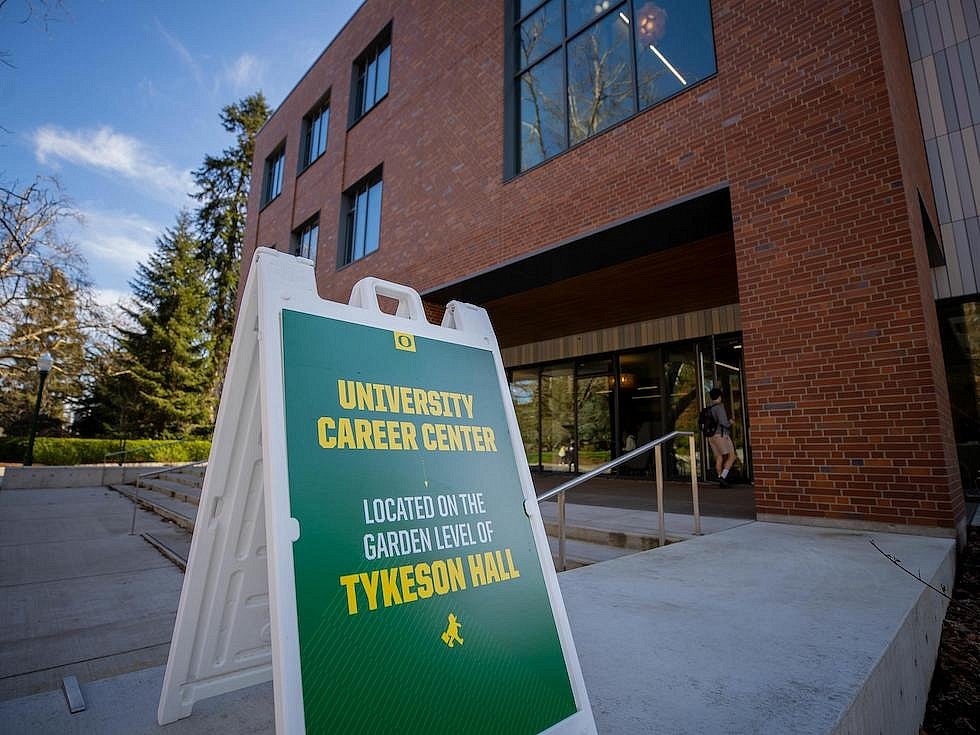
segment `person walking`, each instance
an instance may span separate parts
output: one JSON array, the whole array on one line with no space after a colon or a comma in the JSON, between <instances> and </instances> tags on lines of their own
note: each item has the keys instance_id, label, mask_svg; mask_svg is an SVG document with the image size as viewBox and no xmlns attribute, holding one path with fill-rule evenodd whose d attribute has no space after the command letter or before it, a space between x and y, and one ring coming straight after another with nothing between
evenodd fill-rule
<instances>
[{"instance_id":1,"label":"person walking","mask_svg":"<svg viewBox=\"0 0 980 735\"><path fill-rule=\"evenodd\" d=\"M714 416L717 426L715 433L709 437L708 441L715 459L715 466L719 481L719 486L723 488L731 487L727 478L735 460L734 445L731 438L731 422L728 417L723 402L721 389L713 388L709 394L711 401L711 412Z\"/></svg>"}]
</instances>

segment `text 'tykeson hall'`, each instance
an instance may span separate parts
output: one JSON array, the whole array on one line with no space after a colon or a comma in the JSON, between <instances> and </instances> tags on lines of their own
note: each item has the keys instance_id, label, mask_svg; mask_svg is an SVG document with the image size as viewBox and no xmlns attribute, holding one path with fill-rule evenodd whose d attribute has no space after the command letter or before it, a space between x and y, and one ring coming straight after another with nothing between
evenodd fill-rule
<instances>
[{"instance_id":1,"label":"text 'tykeson hall'","mask_svg":"<svg viewBox=\"0 0 980 735\"><path fill-rule=\"evenodd\" d=\"M753 0L532 0L429 2L366 0L278 108L257 137L243 260L246 270L255 247L271 247L313 259L320 296L346 303L354 282L369 275L410 285L421 293L434 321L453 298L486 307L498 335L531 469L583 472L671 430L694 430L709 390L720 386L734 424L738 479L753 483L758 519L964 536L964 485L974 488L980 463L978 401L980 366L980 18L975 0L871 0L776 2ZM686 440L668 448L665 467L669 477L715 477L705 441L693 467ZM618 471L639 476L649 471L648 460L637 460Z\"/></svg>"}]
</instances>

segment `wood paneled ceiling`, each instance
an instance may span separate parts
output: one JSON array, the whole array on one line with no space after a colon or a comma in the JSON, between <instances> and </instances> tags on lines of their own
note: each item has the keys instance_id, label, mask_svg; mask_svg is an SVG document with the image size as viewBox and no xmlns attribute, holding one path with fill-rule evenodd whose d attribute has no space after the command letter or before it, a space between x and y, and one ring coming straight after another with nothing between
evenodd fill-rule
<instances>
[{"instance_id":1,"label":"wood paneled ceiling","mask_svg":"<svg viewBox=\"0 0 980 735\"><path fill-rule=\"evenodd\" d=\"M481 304L488 310L501 347L508 347L566 335L739 302L733 237L730 232L664 251L654 253L623 263Z\"/></svg>"}]
</instances>

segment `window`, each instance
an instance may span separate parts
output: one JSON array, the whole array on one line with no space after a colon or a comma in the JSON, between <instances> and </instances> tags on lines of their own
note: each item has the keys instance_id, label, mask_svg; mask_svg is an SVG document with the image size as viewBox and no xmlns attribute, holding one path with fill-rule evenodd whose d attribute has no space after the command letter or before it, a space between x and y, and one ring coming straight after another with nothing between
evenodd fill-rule
<instances>
[{"instance_id":1,"label":"window","mask_svg":"<svg viewBox=\"0 0 980 735\"><path fill-rule=\"evenodd\" d=\"M294 233L293 242L292 254L301 257L306 258L315 262L316 258L317 246L319 227L319 215L316 215L305 223Z\"/></svg>"},{"instance_id":2,"label":"window","mask_svg":"<svg viewBox=\"0 0 980 735\"><path fill-rule=\"evenodd\" d=\"M513 29L513 95L516 132L509 132L513 156L508 155L510 170L523 171L592 136L630 116L685 89L715 73L714 48L709 0L513 0L515 23Z\"/></svg>"},{"instance_id":3,"label":"window","mask_svg":"<svg viewBox=\"0 0 980 735\"><path fill-rule=\"evenodd\" d=\"M262 202L263 206L273 200L281 193L283 181L283 175L285 152L285 143L283 143L265 160Z\"/></svg>"},{"instance_id":4,"label":"window","mask_svg":"<svg viewBox=\"0 0 980 735\"><path fill-rule=\"evenodd\" d=\"M351 104L350 123L353 124L377 104L388 92L391 32L390 24L354 62Z\"/></svg>"},{"instance_id":5,"label":"window","mask_svg":"<svg viewBox=\"0 0 980 735\"><path fill-rule=\"evenodd\" d=\"M304 170L324 153L327 145L330 113L329 98L326 98L315 106L303 119L300 158L300 171Z\"/></svg>"},{"instance_id":6,"label":"window","mask_svg":"<svg viewBox=\"0 0 980 735\"><path fill-rule=\"evenodd\" d=\"M377 250L379 245L382 187L381 168L370 174L344 194L344 223L343 250L340 260L340 265L346 265L362 258Z\"/></svg>"}]
</instances>

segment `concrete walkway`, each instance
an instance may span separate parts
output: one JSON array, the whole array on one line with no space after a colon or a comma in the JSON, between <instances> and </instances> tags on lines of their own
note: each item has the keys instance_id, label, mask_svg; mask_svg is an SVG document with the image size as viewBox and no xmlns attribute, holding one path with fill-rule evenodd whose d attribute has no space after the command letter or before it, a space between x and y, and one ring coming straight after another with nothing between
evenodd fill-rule
<instances>
[{"instance_id":1,"label":"concrete walkway","mask_svg":"<svg viewBox=\"0 0 980 735\"><path fill-rule=\"evenodd\" d=\"M916 733L935 656L946 600L901 570L872 547L867 533L753 522L559 575L599 733L797 733L860 732ZM162 729L155 725L155 714L182 574L137 536L128 536L131 504L110 490L91 489L0 491L0 663L0 731L15 733L270 733L274 731L272 688L268 683L199 703L191 717ZM874 533L877 544L936 585L952 583L953 543L948 540ZM67 674L78 676L88 708L72 716L57 683Z\"/></svg>"},{"instance_id":2,"label":"concrete walkway","mask_svg":"<svg viewBox=\"0 0 980 735\"><path fill-rule=\"evenodd\" d=\"M176 567L137 535L129 536L133 504L105 487L0 491L0 701L58 687L63 677L73 673L80 681L91 681L166 662L183 576ZM168 526L157 521L155 527Z\"/></svg>"}]
</instances>

